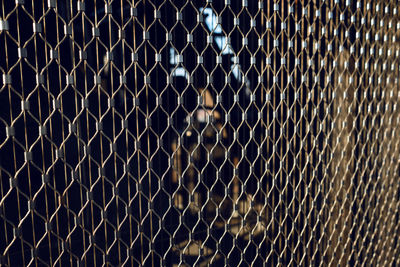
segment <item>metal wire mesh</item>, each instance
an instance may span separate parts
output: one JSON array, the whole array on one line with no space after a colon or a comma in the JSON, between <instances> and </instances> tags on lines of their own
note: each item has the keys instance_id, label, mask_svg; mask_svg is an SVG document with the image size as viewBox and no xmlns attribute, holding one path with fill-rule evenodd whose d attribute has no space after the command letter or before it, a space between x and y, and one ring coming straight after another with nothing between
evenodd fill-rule
<instances>
[{"instance_id":1,"label":"metal wire mesh","mask_svg":"<svg viewBox=\"0 0 400 267\"><path fill-rule=\"evenodd\" d=\"M51 0L45 1L1 0L0 15L0 255L1 265L85 265L229 265L400 265L399 225L400 181L399 83L400 25L397 0L369 1L342 0L248 1L128 0L100 1Z\"/></svg>"}]
</instances>

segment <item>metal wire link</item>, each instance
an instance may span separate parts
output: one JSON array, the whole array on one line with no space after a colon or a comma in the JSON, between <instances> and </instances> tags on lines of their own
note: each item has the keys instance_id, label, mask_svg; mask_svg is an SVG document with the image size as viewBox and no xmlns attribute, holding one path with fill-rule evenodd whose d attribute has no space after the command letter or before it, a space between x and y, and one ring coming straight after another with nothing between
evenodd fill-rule
<instances>
[{"instance_id":1,"label":"metal wire link","mask_svg":"<svg viewBox=\"0 0 400 267\"><path fill-rule=\"evenodd\" d=\"M400 25L397 0L290 0L286 1L176 0L64 0L0 0L0 266L55 265L70 266L179 266L220 264L229 266L324 265L399 265L400 141L399 87Z\"/></svg>"}]
</instances>

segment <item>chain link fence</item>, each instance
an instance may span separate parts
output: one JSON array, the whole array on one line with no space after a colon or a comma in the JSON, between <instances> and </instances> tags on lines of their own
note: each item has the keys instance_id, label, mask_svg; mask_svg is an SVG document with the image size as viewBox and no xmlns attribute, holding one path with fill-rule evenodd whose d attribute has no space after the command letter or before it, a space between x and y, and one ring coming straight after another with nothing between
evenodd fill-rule
<instances>
[{"instance_id":1,"label":"chain link fence","mask_svg":"<svg viewBox=\"0 0 400 267\"><path fill-rule=\"evenodd\" d=\"M45 265L78 266L164 266L221 264L233 266L318 265L399 265L400 142L399 85L400 24L398 0L327 0L238 1L224 0L140 0L84 0L0 0L0 259L3 266Z\"/></svg>"}]
</instances>

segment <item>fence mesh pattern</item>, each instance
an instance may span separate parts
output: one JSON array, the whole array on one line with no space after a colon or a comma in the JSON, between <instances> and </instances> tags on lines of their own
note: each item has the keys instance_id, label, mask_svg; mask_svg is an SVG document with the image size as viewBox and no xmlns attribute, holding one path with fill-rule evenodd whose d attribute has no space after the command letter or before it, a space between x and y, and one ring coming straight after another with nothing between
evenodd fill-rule
<instances>
[{"instance_id":1,"label":"fence mesh pattern","mask_svg":"<svg viewBox=\"0 0 400 267\"><path fill-rule=\"evenodd\" d=\"M398 0L276 0L272 1L234 0L128 0L0 0L0 259L3 266L52 265L71 266L176 266L220 264L233 266L318 265L400 265L400 206L400 142L399 85L400 25Z\"/></svg>"}]
</instances>

